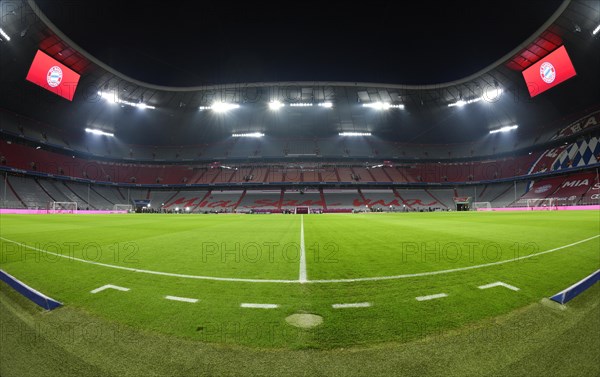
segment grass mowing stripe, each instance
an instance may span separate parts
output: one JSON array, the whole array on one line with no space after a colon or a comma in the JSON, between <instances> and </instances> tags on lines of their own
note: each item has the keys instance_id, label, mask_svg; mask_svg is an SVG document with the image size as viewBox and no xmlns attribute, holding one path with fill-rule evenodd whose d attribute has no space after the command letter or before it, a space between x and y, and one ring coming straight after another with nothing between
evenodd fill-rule
<instances>
[{"instance_id":1,"label":"grass mowing stripe","mask_svg":"<svg viewBox=\"0 0 600 377\"><path fill-rule=\"evenodd\" d=\"M469 270L504 264L526 259L545 254L551 253L584 243L600 237L600 235L596 235L579 241L541 252L531 254L516 258L483 264L452 269L399 275L375 277L335 279L308 280L303 283L342 283L371 281L390 280L436 275ZM149 274L193 279L223 281L259 283L302 283L298 280L266 279L230 278L181 274L132 268L91 261L83 259L51 252L8 239L0 236L1 240L19 245L23 247L38 251L52 255L85 263L129 271Z\"/></svg>"}]
</instances>

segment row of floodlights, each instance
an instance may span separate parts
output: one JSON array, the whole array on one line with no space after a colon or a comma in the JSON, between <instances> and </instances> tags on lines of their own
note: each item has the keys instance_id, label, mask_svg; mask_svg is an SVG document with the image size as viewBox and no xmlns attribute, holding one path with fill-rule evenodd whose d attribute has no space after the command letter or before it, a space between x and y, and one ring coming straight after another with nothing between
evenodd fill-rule
<instances>
[{"instance_id":1,"label":"row of floodlights","mask_svg":"<svg viewBox=\"0 0 600 377\"><path fill-rule=\"evenodd\" d=\"M98 91L98 95L102 98L113 104L118 104L125 105L138 108L143 110L148 109L155 109L155 107L142 102L135 103L120 99L116 93L102 92Z\"/></svg>"},{"instance_id":2,"label":"row of floodlights","mask_svg":"<svg viewBox=\"0 0 600 377\"><path fill-rule=\"evenodd\" d=\"M503 92L503 89L499 87L494 88L488 91L482 96L477 97L466 100L462 98L455 102L448 104L448 107L462 107L468 104L475 103L484 100L488 102L494 102L498 100L501 96Z\"/></svg>"},{"instance_id":3,"label":"row of floodlights","mask_svg":"<svg viewBox=\"0 0 600 377\"><path fill-rule=\"evenodd\" d=\"M135 103L120 99L116 93L111 93L97 92L101 97L111 103L116 104L120 104L135 107L142 109L155 109L155 107L142 102ZM199 110L203 111L207 110L211 110L217 113L223 113L240 108L239 104L223 102L216 102L209 106L200 106ZM452 103L448 104L448 107L462 107L468 104L475 103L483 100L488 97L492 100L498 99L502 93L502 88L497 88L491 96L481 96L466 100L462 99ZM386 111L392 109L405 109L405 104L392 104L388 102L381 102L366 103L362 104L363 107L381 111ZM268 103L269 110L276 111L286 106L286 104L279 101L272 101ZM310 103L290 103L289 107L312 107L316 104ZM334 103L328 102L323 102L315 105L324 108L332 108Z\"/></svg>"},{"instance_id":4,"label":"row of floodlights","mask_svg":"<svg viewBox=\"0 0 600 377\"><path fill-rule=\"evenodd\" d=\"M270 110L276 111L286 106L286 104L276 100L275 101L271 101L268 105ZM304 102L300 102L298 103L290 103L289 106L292 107L312 107L316 104ZM332 108L334 103L330 102L322 102L315 105L325 108Z\"/></svg>"},{"instance_id":5,"label":"row of floodlights","mask_svg":"<svg viewBox=\"0 0 600 377\"><path fill-rule=\"evenodd\" d=\"M361 106L365 107L383 111L391 109L403 109L406 107L402 104L391 104L387 102L375 102L371 103L366 103Z\"/></svg>"},{"instance_id":6,"label":"row of floodlights","mask_svg":"<svg viewBox=\"0 0 600 377\"><path fill-rule=\"evenodd\" d=\"M231 103L221 102L216 102L209 106L200 106L199 109L200 111L211 110L217 113L224 113L234 109L238 109L241 105ZM270 110L278 110L285 106L285 104L279 101L271 101L268 105ZM312 107L316 104L311 103L293 103L288 105L291 107ZM327 108L332 108L333 104L330 102L323 102L315 105L320 107Z\"/></svg>"},{"instance_id":7,"label":"row of floodlights","mask_svg":"<svg viewBox=\"0 0 600 377\"><path fill-rule=\"evenodd\" d=\"M449 107L462 107L468 104L479 102L483 100L493 102L500 98L503 92L502 88L496 88L482 96L469 99L460 99L447 105ZM142 109L155 109L155 107L142 102L135 103L120 99L116 93L110 93L98 92L99 95L110 103L119 104L135 107ZM200 106L199 111L211 110L217 113L223 113L240 108L239 104L223 102L216 102L209 106ZM381 111L386 111L392 109L405 109L405 104L394 104L387 102L376 101L378 102L366 103L362 104L363 107ZM287 106L300 108L316 106L326 108L333 108L333 102L323 102L315 104L304 102L299 103L291 103ZM286 106L286 104L276 100L268 103L269 110L276 111Z\"/></svg>"},{"instance_id":8,"label":"row of floodlights","mask_svg":"<svg viewBox=\"0 0 600 377\"><path fill-rule=\"evenodd\" d=\"M268 103L269 110L277 111L286 106L300 108L312 107L316 106L329 109L334 107L332 102L310 103L303 102L299 103L291 103L287 105L280 101L272 101ZM216 102L209 106L200 106L199 110L203 111L207 110L211 110L217 113L223 113L234 109L238 109L240 105L231 103L221 102ZM375 102L371 103L366 103L361 106L378 110L403 109L406 107L402 104L393 104L386 102Z\"/></svg>"},{"instance_id":9,"label":"row of floodlights","mask_svg":"<svg viewBox=\"0 0 600 377\"><path fill-rule=\"evenodd\" d=\"M232 134L232 137L240 137L257 138L264 137L266 134L259 132L253 132L251 133L236 133ZM339 132L338 135L340 136L351 137L369 136L373 135L369 132ZM496 129L488 131L491 134L508 132L517 129L519 125L512 125L510 126L506 126Z\"/></svg>"},{"instance_id":10,"label":"row of floodlights","mask_svg":"<svg viewBox=\"0 0 600 377\"><path fill-rule=\"evenodd\" d=\"M253 132L249 133L233 133L231 137L240 138L258 138L266 136L261 132ZM369 132L339 132L338 136L351 137L369 136L373 135ZM86 128L85 131L92 134L97 135L103 136L114 137L114 134L97 129ZM488 131L491 134L502 132L508 132L518 128L518 125L514 125L510 126L506 126L496 129Z\"/></svg>"},{"instance_id":11,"label":"row of floodlights","mask_svg":"<svg viewBox=\"0 0 600 377\"><path fill-rule=\"evenodd\" d=\"M372 103L366 103L361 106L365 107L370 108L377 110L402 109L404 109L404 104L391 104L387 102L374 102ZM278 110L286 105L279 101L271 101L269 104L269 108L272 110ZM312 103L292 103L288 105L291 107L311 107L315 105ZM324 102L316 104L318 106L331 109L334 105L330 102Z\"/></svg>"},{"instance_id":12,"label":"row of floodlights","mask_svg":"<svg viewBox=\"0 0 600 377\"><path fill-rule=\"evenodd\" d=\"M447 105L449 107L462 107L469 104L479 102L485 100L489 102L494 102L499 99L503 92L502 88L495 88L482 96L469 99L460 99ZM366 103L362 104L362 107L374 109L375 110L384 111L392 109L405 109L405 104L394 104L387 102L376 101L378 102ZM200 106L199 110L212 110L219 113L226 112L230 110L239 108L239 105L222 102L217 102L210 106ZM272 101L268 103L269 110L276 111L286 106L285 103L278 101ZM316 104L311 103L290 103L289 107L311 107ZM324 102L322 103L318 103L317 106L328 108L332 108L333 104L330 102Z\"/></svg>"},{"instance_id":13,"label":"row of floodlights","mask_svg":"<svg viewBox=\"0 0 600 377\"><path fill-rule=\"evenodd\" d=\"M251 133L234 133L233 132L232 137L241 138L258 138L263 137L266 135L264 133L258 132L253 132ZM337 135L342 136L371 136L371 133L367 132L341 132Z\"/></svg>"}]
</instances>

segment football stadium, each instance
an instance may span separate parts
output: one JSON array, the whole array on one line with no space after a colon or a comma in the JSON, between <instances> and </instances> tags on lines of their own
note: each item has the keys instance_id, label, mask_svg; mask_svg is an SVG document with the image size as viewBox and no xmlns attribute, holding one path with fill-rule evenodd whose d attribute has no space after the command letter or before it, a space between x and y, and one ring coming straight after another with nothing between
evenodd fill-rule
<instances>
[{"instance_id":1,"label":"football stadium","mask_svg":"<svg viewBox=\"0 0 600 377\"><path fill-rule=\"evenodd\" d=\"M587 0L480 2L459 1L436 4L376 3L364 8L319 3L290 5L275 10L261 4L205 5L194 11L190 3L80 2L57 0L0 0L0 376L600 376L600 227L600 2Z\"/></svg>"}]
</instances>

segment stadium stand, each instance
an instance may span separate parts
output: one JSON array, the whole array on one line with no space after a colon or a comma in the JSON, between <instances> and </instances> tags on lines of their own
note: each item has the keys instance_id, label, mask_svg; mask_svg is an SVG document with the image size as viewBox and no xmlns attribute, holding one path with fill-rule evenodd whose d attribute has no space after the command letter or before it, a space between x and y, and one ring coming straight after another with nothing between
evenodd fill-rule
<instances>
[{"instance_id":1,"label":"stadium stand","mask_svg":"<svg viewBox=\"0 0 600 377\"><path fill-rule=\"evenodd\" d=\"M346 190L324 189L323 192L326 200L327 206L329 210L341 210L362 209L362 206L360 206L363 200L359 194L357 190ZM355 207L355 202L357 204Z\"/></svg>"},{"instance_id":2,"label":"stadium stand","mask_svg":"<svg viewBox=\"0 0 600 377\"><path fill-rule=\"evenodd\" d=\"M325 204L322 200L319 192L315 190L309 191L296 191L286 190L284 194L283 201L281 207L281 209L292 211L299 206L304 206L308 207L312 210L318 209L319 210L324 210Z\"/></svg>"},{"instance_id":3,"label":"stadium stand","mask_svg":"<svg viewBox=\"0 0 600 377\"><path fill-rule=\"evenodd\" d=\"M11 177L7 177L12 187L18 195L19 199L23 202L27 208L46 208L47 203L54 200L48 195L43 190L39 185L37 185L33 179L24 177L13 176Z\"/></svg>"},{"instance_id":4,"label":"stadium stand","mask_svg":"<svg viewBox=\"0 0 600 377\"><path fill-rule=\"evenodd\" d=\"M583 196L582 201L581 199L581 204L585 205L600 204L600 182L598 178L598 176L596 176L593 184L589 189Z\"/></svg>"},{"instance_id":5,"label":"stadium stand","mask_svg":"<svg viewBox=\"0 0 600 377\"><path fill-rule=\"evenodd\" d=\"M510 155L498 155L507 152L490 139L464 144L426 145L389 142L376 137L292 139L287 138L229 139L216 143L191 146L161 146L127 145L108 139L92 144L62 134L57 129L1 110L0 169L4 171L1 195L2 207L43 208L51 201L76 201L80 208L109 209L116 204L129 204L136 199L150 200L152 208L191 207L191 212L209 211L216 208L225 211L260 209L272 211L289 210L301 202L326 210L363 210L366 204L379 209L397 205L410 210L454 209L453 197L470 197L475 201L491 202L493 207L526 205L529 199L555 199L559 206L598 201L597 167L600 159L600 140L594 132L600 122L600 111L596 107L586 113L570 117L562 127L550 126L535 137L527 137L519 141L520 152ZM555 143L546 149L526 150L544 142ZM327 161L311 161L311 156L330 157ZM399 161L382 160L385 156ZM260 189L255 185L268 185ZM562 175L546 177L558 173Z\"/></svg>"},{"instance_id":6,"label":"stadium stand","mask_svg":"<svg viewBox=\"0 0 600 377\"><path fill-rule=\"evenodd\" d=\"M263 210L276 211L280 211L280 204L281 190L248 190L238 206L238 211L246 212L259 209Z\"/></svg>"},{"instance_id":7,"label":"stadium stand","mask_svg":"<svg viewBox=\"0 0 600 377\"><path fill-rule=\"evenodd\" d=\"M582 198L593 186L596 177L595 172L587 172L573 175L563 178L563 181L555 192L550 196L555 199L557 205L574 205L580 203Z\"/></svg>"}]
</instances>

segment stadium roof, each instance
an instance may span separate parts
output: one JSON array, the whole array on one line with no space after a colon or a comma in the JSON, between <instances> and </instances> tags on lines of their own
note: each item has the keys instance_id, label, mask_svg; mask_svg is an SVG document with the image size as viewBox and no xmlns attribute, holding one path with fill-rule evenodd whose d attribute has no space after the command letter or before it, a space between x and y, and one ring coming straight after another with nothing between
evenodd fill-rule
<instances>
[{"instance_id":1,"label":"stadium roof","mask_svg":"<svg viewBox=\"0 0 600 377\"><path fill-rule=\"evenodd\" d=\"M518 123L520 133L537 133L543 127L586 107L600 103L598 66L600 66L599 34L591 35L600 18L600 3L593 1L564 1L540 28L506 54L488 66L459 79L437 84L418 85L354 82L324 81L238 83L184 87L163 86L134 79L109 66L81 48L49 20L32 0L2 2L3 16L0 25L13 38L0 44L0 66L2 78L1 104L4 109L26 115L41 122L80 134L87 126L113 132L125 143L140 144L195 144L224 139L234 133L263 132L271 136L290 137L316 137L336 134L341 131L370 132L378 137L406 142L425 143L448 143L472 141L486 136L489 130ZM74 100L70 102L40 89L23 79L38 48L82 75ZM521 71L561 45L565 45L575 65L577 76L550 91L530 99ZM239 104L239 108L227 114L216 114L212 111L201 111L200 107L208 107L217 100ZM156 108L152 110L122 105L112 105L99 96L98 92L107 93L129 103L143 103ZM381 101L405 107L382 112L361 105ZM333 107L290 107L292 103L316 103L331 102ZM276 100L288 105L278 112L269 111L268 102ZM460 100L467 101L482 97L486 100L464 106L447 106ZM474 59L479 45L473 45L473 56L465 56L464 60ZM496 88L502 89L502 95L496 96Z\"/></svg>"}]
</instances>

